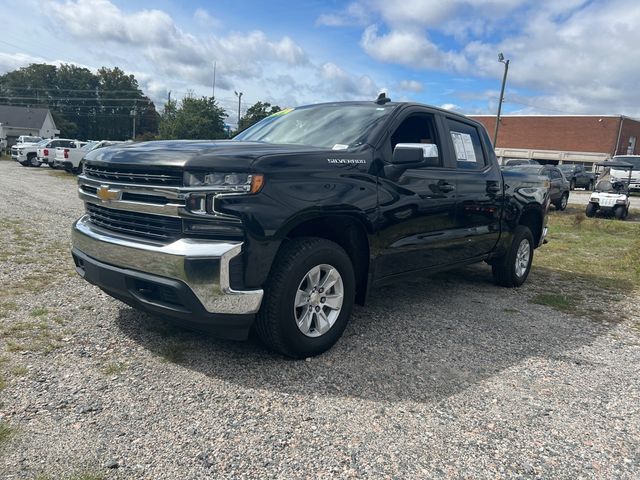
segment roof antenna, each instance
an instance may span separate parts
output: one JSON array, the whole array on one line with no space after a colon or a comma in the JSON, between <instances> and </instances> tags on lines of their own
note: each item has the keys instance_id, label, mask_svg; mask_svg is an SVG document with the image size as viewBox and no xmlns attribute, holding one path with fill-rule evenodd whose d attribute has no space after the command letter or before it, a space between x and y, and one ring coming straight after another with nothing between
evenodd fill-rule
<instances>
[{"instance_id":1,"label":"roof antenna","mask_svg":"<svg viewBox=\"0 0 640 480\"><path fill-rule=\"evenodd\" d=\"M380 104L378 105L383 105L391 101L389 97L388 98L385 91L381 91L378 95L378 96L375 103Z\"/></svg>"}]
</instances>

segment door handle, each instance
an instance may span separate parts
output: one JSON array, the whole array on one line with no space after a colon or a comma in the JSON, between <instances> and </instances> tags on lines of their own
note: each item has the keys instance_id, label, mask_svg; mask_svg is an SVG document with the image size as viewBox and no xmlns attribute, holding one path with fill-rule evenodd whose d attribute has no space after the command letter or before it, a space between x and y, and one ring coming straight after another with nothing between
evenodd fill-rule
<instances>
[{"instance_id":1,"label":"door handle","mask_svg":"<svg viewBox=\"0 0 640 480\"><path fill-rule=\"evenodd\" d=\"M438 182L437 186L439 190L445 193L451 192L451 191L455 190L455 186L454 185L447 182Z\"/></svg>"}]
</instances>

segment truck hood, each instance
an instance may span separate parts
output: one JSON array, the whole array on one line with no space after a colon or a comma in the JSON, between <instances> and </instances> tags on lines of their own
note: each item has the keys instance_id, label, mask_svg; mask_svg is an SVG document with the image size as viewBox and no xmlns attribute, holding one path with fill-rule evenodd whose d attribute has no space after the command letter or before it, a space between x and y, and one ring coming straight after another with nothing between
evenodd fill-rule
<instances>
[{"instance_id":1,"label":"truck hood","mask_svg":"<svg viewBox=\"0 0 640 480\"><path fill-rule=\"evenodd\" d=\"M85 160L90 165L103 166L126 165L130 167L170 167L184 169L191 169L230 168L236 171L250 170L257 159L266 156L286 156L300 154L316 153L325 150L320 148L297 145L284 145L268 144L260 142L244 142L231 140L205 141L179 140L155 141L112 146L91 151L86 155Z\"/></svg>"}]
</instances>

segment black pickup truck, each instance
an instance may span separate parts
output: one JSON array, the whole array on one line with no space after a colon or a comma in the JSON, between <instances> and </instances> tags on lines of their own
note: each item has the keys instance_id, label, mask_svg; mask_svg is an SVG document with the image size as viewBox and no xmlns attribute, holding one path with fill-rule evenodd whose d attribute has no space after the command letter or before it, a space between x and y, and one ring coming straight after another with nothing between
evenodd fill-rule
<instances>
[{"instance_id":1,"label":"black pickup truck","mask_svg":"<svg viewBox=\"0 0 640 480\"><path fill-rule=\"evenodd\" d=\"M86 155L78 189L87 213L74 223L72 254L79 274L112 296L136 308L204 328L226 338L245 339L252 327L268 347L295 358L317 355L331 347L343 333L355 301L361 305L376 286L421 272L436 271L484 261L490 264L497 284L517 288L528 278L534 250L544 242L549 201L548 187L521 173L501 173L487 133L480 124L458 114L414 103L394 103L383 97L375 102L344 102L313 105L280 111L227 141L157 141L104 148Z\"/></svg>"},{"instance_id":2,"label":"black pickup truck","mask_svg":"<svg viewBox=\"0 0 640 480\"><path fill-rule=\"evenodd\" d=\"M570 190L574 190L576 188L584 188L591 191L594 189L595 181L595 174L586 170L584 166L579 164L565 164L557 166L568 181Z\"/></svg>"}]
</instances>

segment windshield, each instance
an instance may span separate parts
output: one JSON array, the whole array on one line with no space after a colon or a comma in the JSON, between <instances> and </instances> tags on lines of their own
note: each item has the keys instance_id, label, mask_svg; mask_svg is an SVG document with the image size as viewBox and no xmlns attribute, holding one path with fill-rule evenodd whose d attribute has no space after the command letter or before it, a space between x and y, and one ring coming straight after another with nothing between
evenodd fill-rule
<instances>
[{"instance_id":1,"label":"windshield","mask_svg":"<svg viewBox=\"0 0 640 480\"><path fill-rule=\"evenodd\" d=\"M52 140L50 139L43 139L45 140L41 140L35 145L39 147L41 146L43 147L47 145Z\"/></svg>"},{"instance_id":2,"label":"windshield","mask_svg":"<svg viewBox=\"0 0 640 480\"><path fill-rule=\"evenodd\" d=\"M625 189L625 185L624 182L618 181L614 181L612 182L610 177L606 177L598 182L596 186L596 191L600 192L611 193L623 193Z\"/></svg>"},{"instance_id":3,"label":"windshield","mask_svg":"<svg viewBox=\"0 0 640 480\"><path fill-rule=\"evenodd\" d=\"M41 142L42 140L42 138L38 137L34 137L24 136L22 142L25 143L32 143Z\"/></svg>"},{"instance_id":4,"label":"windshield","mask_svg":"<svg viewBox=\"0 0 640 480\"><path fill-rule=\"evenodd\" d=\"M630 164L633 165L633 170L635 171L640 170L640 156L616 156L611 160L618 161L622 161Z\"/></svg>"},{"instance_id":5,"label":"windshield","mask_svg":"<svg viewBox=\"0 0 640 480\"><path fill-rule=\"evenodd\" d=\"M567 172L571 172L573 171L575 167L572 165L561 165L557 167L564 173Z\"/></svg>"},{"instance_id":6,"label":"windshield","mask_svg":"<svg viewBox=\"0 0 640 480\"><path fill-rule=\"evenodd\" d=\"M238 135L233 139L243 141L254 141L278 144L295 144L339 150L343 150L358 146L364 143L371 129L380 124L396 106L383 106L372 103L355 105L333 104L301 107L294 109L287 109L269 116Z\"/></svg>"},{"instance_id":7,"label":"windshield","mask_svg":"<svg viewBox=\"0 0 640 480\"><path fill-rule=\"evenodd\" d=\"M99 142L95 141L94 142L90 142L81 147L80 149L84 151L88 151L93 149Z\"/></svg>"},{"instance_id":8,"label":"windshield","mask_svg":"<svg viewBox=\"0 0 640 480\"><path fill-rule=\"evenodd\" d=\"M525 165L508 165L503 167L504 170L519 172L524 172L532 174L539 174L541 171L541 167L538 165L532 165L529 164Z\"/></svg>"}]
</instances>

